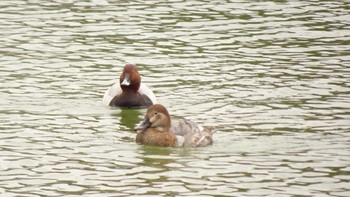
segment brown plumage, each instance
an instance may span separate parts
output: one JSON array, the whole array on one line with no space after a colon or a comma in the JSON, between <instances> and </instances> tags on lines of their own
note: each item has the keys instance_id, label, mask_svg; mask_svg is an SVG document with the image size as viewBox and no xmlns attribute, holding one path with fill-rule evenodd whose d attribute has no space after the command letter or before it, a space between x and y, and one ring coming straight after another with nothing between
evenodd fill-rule
<instances>
[{"instance_id":1,"label":"brown plumage","mask_svg":"<svg viewBox=\"0 0 350 197\"><path fill-rule=\"evenodd\" d=\"M148 107L155 103L156 103L156 99L152 91L145 84L141 83L141 77L135 65L133 64L126 64L124 67L122 72L119 78L119 82L116 83L106 91L102 101L104 105L112 106L125 107Z\"/></svg>"},{"instance_id":2,"label":"brown plumage","mask_svg":"<svg viewBox=\"0 0 350 197\"><path fill-rule=\"evenodd\" d=\"M191 121L182 119L178 120L174 120L173 126L169 114L167 110L164 106L159 104L156 104L149 107L146 113L144 120L134 129L138 131L136 138L136 142L141 144L161 146L171 146L169 147L185 146L192 147L205 146L209 145L213 143L212 136L216 130L212 127L203 127L198 124Z\"/></svg>"},{"instance_id":3,"label":"brown plumage","mask_svg":"<svg viewBox=\"0 0 350 197\"><path fill-rule=\"evenodd\" d=\"M170 130L171 121L169 117L169 113L165 107L159 104L155 104L148 108L145 118L142 123L142 128L140 127L142 131L137 134L136 138L136 142L141 144L161 146L166 146L177 147L177 141L176 137Z\"/></svg>"}]
</instances>

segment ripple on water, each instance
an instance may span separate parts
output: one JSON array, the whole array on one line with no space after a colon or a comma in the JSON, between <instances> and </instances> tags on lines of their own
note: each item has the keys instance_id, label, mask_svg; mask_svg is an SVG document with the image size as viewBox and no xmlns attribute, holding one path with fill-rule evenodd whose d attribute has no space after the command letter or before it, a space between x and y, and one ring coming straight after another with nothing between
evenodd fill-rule
<instances>
[{"instance_id":1,"label":"ripple on water","mask_svg":"<svg viewBox=\"0 0 350 197\"><path fill-rule=\"evenodd\" d=\"M252 2L192 1L152 2L64 1L26 2L2 0L0 11L0 81L2 85L0 92L0 193L6 195L58 196L76 195L99 196L160 195L175 196L251 195L256 196L268 195L279 196L348 196L350 142L349 129L349 45L349 16L346 2ZM108 86L117 80L124 63L136 63L143 81L149 85L158 97L159 102L167 106L172 116L194 119L203 125L215 125L219 131L215 134L213 146L196 149L175 149L141 146L134 143L135 133L132 128L144 115L145 109L122 110L102 107L101 97Z\"/></svg>"}]
</instances>

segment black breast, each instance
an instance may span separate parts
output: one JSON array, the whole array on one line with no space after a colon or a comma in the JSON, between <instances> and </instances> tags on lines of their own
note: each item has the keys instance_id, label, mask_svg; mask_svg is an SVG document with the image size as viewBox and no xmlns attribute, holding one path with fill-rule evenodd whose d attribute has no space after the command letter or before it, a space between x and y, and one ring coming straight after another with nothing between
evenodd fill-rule
<instances>
[{"instance_id":1,"label":"black breast","mask_svg":"<svg viewBox=\"0 0 350 197\"><path fill-rule=\"evenodd\" d=\"M109 105L112 106L124 107L128 108L137 107L148 107L152 105L153 104L149 97L143 94L132 94L124 93L122 94L117 96L112 99Z\"/></svg>"}]
</instances>

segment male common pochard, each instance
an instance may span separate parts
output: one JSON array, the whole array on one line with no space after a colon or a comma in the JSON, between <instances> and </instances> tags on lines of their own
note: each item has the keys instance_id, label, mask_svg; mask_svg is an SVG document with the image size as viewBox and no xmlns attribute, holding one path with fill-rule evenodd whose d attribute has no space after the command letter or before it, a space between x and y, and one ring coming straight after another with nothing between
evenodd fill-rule
<instances>
[{"instance_id":1,"label":"male common pochard","mask_svg":"<svg viewBox=\"0 0 350 197\"><path fill-rule=\"evenodd\" d=\"M189 120L183 119L171 119L169 114L167 110L163 105L159 104L155 104L148 108L144 119L139 125L135 127L135 130L138 131L136 138L136 142L140 144L160 146L173 147L198 147L205 146L209 145L213 143L212 135L216 132L216 129L212 127L205 127L198 124Z\"/></svg>"},{"instance_id":2,"label":"male common pochard","mask_svg":"<svg viewBox=\"0 0 350 197\"><path fill-rule=\"evenodd\" d=\"M141 78L135 65L133 64L126 64L121 75L120 74L119 82L117 82L110 87L108 89L105 93L102 101L104 105L108 106L129 107L127 108L136 107L148 107L157 102L154 94L151 89L141 82Z\"/></svg>"}]
</instances>

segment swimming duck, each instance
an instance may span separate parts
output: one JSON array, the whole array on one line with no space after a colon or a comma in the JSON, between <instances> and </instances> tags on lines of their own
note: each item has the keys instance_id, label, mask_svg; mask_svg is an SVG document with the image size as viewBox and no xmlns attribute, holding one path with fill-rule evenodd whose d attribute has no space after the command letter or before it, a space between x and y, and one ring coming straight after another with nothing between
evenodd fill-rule
<instances>
[{"instance_id":1,"label":"swimming duck","mask_svg":"<svg viewBox=\"0 0 350 197\"><path fill-rule=\"evenodd\" d=\"M212 135L216 132L216 129L212 127L205 127L198 124L189 120L183 119L170 119L170 116L167 110L163 105L159 104L155 104L148 108L144 119L139 125L135 127L135 130L138 131L136 138L136 142L140 144L173 147L198 147L205 146L209 145L213 143Z\"/></svg>"},{"instance_id":2,"label":"swimming duck","mask_svg":"<svg viewBox=\"0 0 350 197\"><path fill-rule=\"evenodd\" d=\"M156 98L151 89L146 86L145 84L141 83L141 78L135 65L133 64L126 64L123 69L123 71L119 78L119 82L117 82L107 89L102 100L103 104L107 106L129 107L148 107L157 102Z\"/></svg>"}]
</instances>

